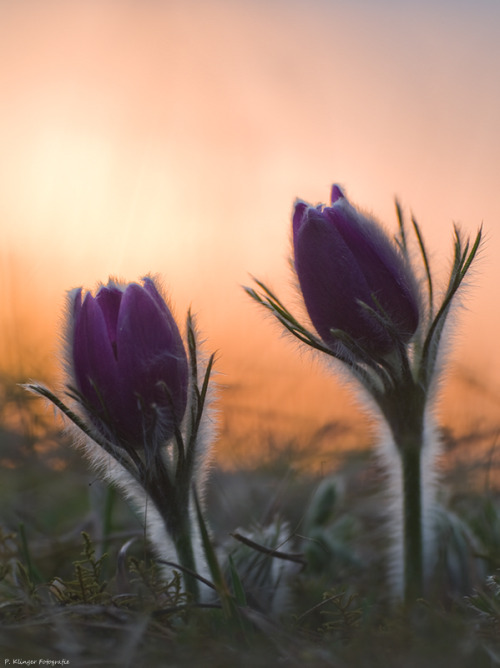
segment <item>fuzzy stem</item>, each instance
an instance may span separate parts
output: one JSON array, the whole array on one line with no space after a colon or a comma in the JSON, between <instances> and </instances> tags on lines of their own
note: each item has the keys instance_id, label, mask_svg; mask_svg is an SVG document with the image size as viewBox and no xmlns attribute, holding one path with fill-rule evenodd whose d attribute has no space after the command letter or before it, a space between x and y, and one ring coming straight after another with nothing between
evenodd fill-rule
<instances>
[{"instance_id":1,"label":"fuzzy stem","mask_svg":"<svg viewBox=\"0 0 500 668\"><path fill-rule=\"evenodd\" d=\"M416 438L416 442L401 450L403 485L403 514L404 536L404 598L408 604L423 596L423 553L422 508L421 463L421 448Z\"/></svg>"},{"instance_id":2,"label":"fuzzy stem","mask_svg":"<svg viewBox=\"0 0 500 668\"><path fill-rule=\"evenodd\" d=\"M192 530L188 505L175 502L166 504L160 499L156 504L164 523L165 529L173 542L176 552L179 565L192 572L197 572L195 557L192 541ZM199 601L199 591L198 580L187 572L184 572L183 576L186 592L192 595L194 601Z\"/></svg>"},{"instance_id":3,"label":"fuzzy stem","mask_svg":"<svg viewBox=\"0 0 500 668\"><path fill-rule=\"evenodd\" d=\"M187 484L173 484L171 476L165 461L160 451L156 451L154 461L148 473L143 475L141 483L147 495L153 502L162 519L167 534L173 543L175 548L179 565L192 572L196 572L196 566L192 540L192 531L190 513L190 490ZM198 581L188 573L184 572L185 589L197 602L199 594Z\"/></svg>"},{"instance_id":4,"label":"fuzzy stem","mask_svg":"<svg viewBox=\"0 0 500 668\"><path fill-rule=\"evenodd\" d=\"M423 500L421 460L424 443L424 416L426 405L426 394L422 387L409 378L395 386L392 392L385 394L379 403L390 429L401 460L402 487L403 495L403 555L404 577L404 597L407 604L423 596L424 581L423 532L423 521L422 504Z\"/></svg>"},{"instance_id":5,"label":"fuzzy stem","mask_svg":"<svg viewBox=\"0 0 500 668\"><path fill-rule=\"evenodd\" d=\"M192 541L192 531L189 513L187 507L184 512L179 513L178 522L173 533L173 538L180 565L192 572L197 572L195 557ZM199 583L196 578L185 572L183 576L185 585L186 591L192 595L194 601L199 601Z\"/></svg>"},{"instance_id":6,"label":"fuzzy stem","mask_svg":"<svg viewBox=\"0 0 500 668\"><path fill-rule=\"evenodd\" d=\"M165 468L161 466L156 466L156 477L145 486L146 491L155 504L163 520L166 532L170 537L174 544L179 564L191 572L197 572L195 557L192 541L192 531L189 504L189 491L170 488L171 494L166 493L168 478L168 474ZM183 578L186 591L192 595L195 601L199 601L199 593L198 580L185 571Z\"/></svg>"}]
</instances>

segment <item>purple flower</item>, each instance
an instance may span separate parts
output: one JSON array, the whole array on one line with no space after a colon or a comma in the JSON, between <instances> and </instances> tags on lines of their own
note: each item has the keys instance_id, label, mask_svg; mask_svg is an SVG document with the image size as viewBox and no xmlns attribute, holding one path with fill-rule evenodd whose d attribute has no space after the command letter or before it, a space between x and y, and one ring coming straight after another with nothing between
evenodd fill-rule
<instances>
[{"instance_id":1,"label":"purple flower","mask_svg":"<svg viewBox=\"0 0 500 668\"><path fill-rule=\"evenodd\" d=\"M307 310L314 326L325 343L337 353L345 352L342 345L331 333L332 328L343 330L371 355L378 356L391 352L397 343L384 324L359 303L362 302L390 320L390 327L402 343L408 343L416 331L419 321L419 300L416 282L404 258L376 222L360 214L347 200L338 186L333 185L330 207L313 207L301 201L296 202L293 217L293 238L295 267Z\"/></svg>"},{"instance_id":2,"label":"purple flower","mask_svg":"<svg viewBox=\"0 0 500 668\"><path fill-rule=\"evenodd\" d=\"M154 448L172 437L186 410L188 381L188 365L185 349L177 326L154 281L144 277L142 286L134 282L124 286L109 280L108 285L100 287L95 297L88 291L82 302L82 289L73 290L70 295L69 363L76 388L81 396L83 408L100 434L113 442L126 448Z\"/></svg>"}]
</instances>

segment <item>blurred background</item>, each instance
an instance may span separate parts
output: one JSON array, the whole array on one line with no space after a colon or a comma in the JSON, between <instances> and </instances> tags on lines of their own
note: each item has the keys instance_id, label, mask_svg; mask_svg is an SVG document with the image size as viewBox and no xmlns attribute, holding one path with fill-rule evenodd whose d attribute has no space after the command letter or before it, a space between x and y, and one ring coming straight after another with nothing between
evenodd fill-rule
<instances>
[{"instance_id":1,"label":"blurred background","mask_svg":"<svg viewBox=\"0 0 500 668\"><path fill-rule=\"evenodd\" d=\"M190 305L197 313L208 351L218 350L220 433L217 458L222 467L240 467L269 455L270 448L298 449L311 467L329 466L330 453L368 444L371 434L350 390L286 338L242 292L251 274L267 281L293 309L300 310L288 263L290 214L295 197L325 203L332 182L341 183L352 202L379 218L390 232L396 230L394 199L398 197L407 216L414 212L432 252L433 267L444 278L451 258L453 221L472 236L483 223L487 241L458 321L440 405L440 422L457 439L471 437L495 449L500 399L499 307L500 207L499 182L500 146L500 4L494 0L236 0L0 2L0 419L12 438L27 425L15 384L33 378L52 384L58 380L59 337L66 290L78 285L91 289L111 275L133 282L148 272L160 275L181 321ZM0 462L5 468L14 465L4 449Z\"/></svg>"}]
</instances>

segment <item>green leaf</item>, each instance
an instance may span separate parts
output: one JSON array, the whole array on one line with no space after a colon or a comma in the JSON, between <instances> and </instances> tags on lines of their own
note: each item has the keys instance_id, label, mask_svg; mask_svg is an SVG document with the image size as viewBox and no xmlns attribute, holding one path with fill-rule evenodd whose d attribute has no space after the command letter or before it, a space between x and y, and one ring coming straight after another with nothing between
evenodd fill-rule
<instances>
[{"instance_id":1,"label":"green leaf","mask_svg":"<svg viewBox=\"0 0 500 668\"><path fill-rule=\"evenodd\" d=\"M202 513L197 494L193 487L193 495L202 544L205 555L212 579L221 602L222 608L226 618L236 620L240 618L235 601L230 591L217 557Z\"/></svg>"},{"instance_id":2,"label":"green leaf","mask_svg":"<svg viewBox=\"0 0 500 668\"><path fill-rule=\"evenodd\" d=\"M241 606L247 606L246 596L241 580L238 573L231 555L228 556L232 584L235 597L237 604Z\"/></svg>"},{"instance_id":3,"label":"green leaf","mask_svg":"<svg viewBox=\"0 0 500 668\"><path fill-rule=\"evenodd\" d=\"M479 250L482 237L482 227L477 233L474 243L469 251L470 244L469 239L463 247L458 228L454 226L454 259L446 292L442 303L428 331L424 344L422 354L422 362L420 372L420 380L424 387L428 387L434 371L441 337L453 300Z\"/></svg>"},{"instance_id":4,"label":"green leaf","mask_svg":"<svg viewBox=\"0 0 500 668\"><path fill-rule=\"evenodd\" d=\"M432 278L428 256L420 229L415 217L412 216L412 223L415 234L416 235L423 261L426 274L428 288L429 320L431 320L433 315L433 285Z\"/></svg>"}]
</instances>

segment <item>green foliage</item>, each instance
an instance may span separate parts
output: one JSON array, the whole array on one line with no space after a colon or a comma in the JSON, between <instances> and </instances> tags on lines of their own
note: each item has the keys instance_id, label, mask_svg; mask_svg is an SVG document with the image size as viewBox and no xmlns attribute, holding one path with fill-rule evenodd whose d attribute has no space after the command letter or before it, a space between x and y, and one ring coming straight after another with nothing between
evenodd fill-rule
<instances>
[{"instance_id":1,"label":"green foliage","mask_svg":"<svg viewBox=\"0 0 500 668\"><path fill-rule=\"evenodd\" d=\"M212 554L214 569L210 576L228 596L230 616L224 614L216 594L209 607L196 606L182 590L181 572L168 577L150 555L129 526L110 527L104 536L109 555L103 554L102 536L74 530L64 544L66 558L61 558L57 536L41 536L29 521L22 536L19 521L14 524L18 532L0 528L0 656L18 656L20 646L27 648L26 658L68 658L76 665L130 666L135 665L196 665L200 663L209 668L237 665L243 668L283 665L323 668L327 666L402 668L452 666L456 668L491 668L500 656L500 577L495 572L498 552L498 501L493 490L485 497L471 488L457 500L452 496L442 522L443 570L447 598L442 596L444 588L408 610L390 605L382 562L373 558L375 541L385 539L379 525L376 500L383 481L365 474L367 462L352 457L331 477L317 479L310 476L297 477L280 515L293 523L280 519L262 525L248 522L248 507L241 508L243 530ZM283 468L265 469L266 490L274 488L283 477ZM483 586L477 572L471 583L461 576L479 564L492 576ZM208 550L241 523L236 516L235 523L221 528L220 534L206 537ZM85 504L67 505L68 526L75 512L74 527L84 527L78 515ZM263 470L256 470L245 482L248 493L263 480ZM47 582L38 579L47 569L53 554L55 566ZM276 615L276 595L288 599ZM449 586L460 574L461 584L455 591ZM224 551L232 556L226 563L220 556ZM46 491L50 490L53 478L47 478Z\"/></svg>"},{"instance_id":2,"label":"green foliage","mask_svg":"<svg viewBox=\"0 0 500 668\"><path fill-rule=\"evenodd\" d=\"M486 581L486 587L472 596L468 598L470 606L480 614L483 618L496 625L500 625L500 573L488 577Z\"/></svg>"},{"instance_id":3,"label":"green foliage","mask_svg":"<svg viewBox=\"0 0 500 668\"><path fill-rule=\"evenodd\" d=\"M18 548L15 534L11 532L5 532L0 526L0 583L6 580L11 570L11 562L17 555Z\"/></svg>"},{"instance_id":4,"label":"green foliage","mask_svg":"<svg viewBox=\"0 0 500 668\"><path fill-rule=\"evenodd\" d=\"M493 495L487 493L484 497L480 498L476 504L463 508L466 515L466 521L471 531L479 542L481 547L477 549L478 555L482 557L486 563L490 573L500 568L500 500Z\"/></svg>"},{"instance_id":5,"label":"green foliage","mask_svg":"<svg viewBox=\"0 0 500 668\"><path fill-rule=\"evenodd\" d=\"M65 605L78 603L91 604L108 604L112 598L107 587L107 582L102 580L101 575L104 563L107 558L106 554L96 560L95 549L89 536L86 532L82 532L84 546L82 554L83 558L74 562L74 579L65 581L57 577L50 583L49 588L56 601Z\"/></svg>"},{"instance_id":6,"label":"green foliage","mask_svg":"<svg viewBox=\"0 0 500 668\"><path fill-rule=\"evenodd\" d=\"M37 613L40 608L40 600L37 593L37 588L30 575L30 570L19 557L21 550L16 534L4 531L0 526L0 620L4 623L13 623Z\"/></svg>"},{"instance_id":7,"label":"green foliage","mask_svg":"<svg viewBox=\"0 0 500 668\"><path fill-rule=\"evenodd\" d=\"M361 607L358 607L359 599L358 594L348 594L344 591L338 592L331 590L323 593L323 600L321 604L324 609L320 609L320 614L325 617L326 621L320 626L320 631L330 636L344 640L351 639L359 627L363 612Z\"/></svg>"},{"instance_id":8,"label":"green foliage","mask_svg":"<svg viewBox=\"0 0 500 668\"><path fill-rule=\"evenodd\" d=\"M342 495L338 481L331 477L321 481L311 498L304 520L304 527L301 533L304 537L303 546L307 559L309 568L313 573L327 573L331 575L348 566L355 566L360 563L353 547L354 538L359 530L359 524L352 514L343 511L341 504Z\"/></svg>"},{"instance_id":9,"label":"green foliage","mask_svg":"<svg viewBox=\"0 0 500 668\"><path fill-rule=\"evenodd\" d=\"M130 591L134 593L134 597L125 595L129 605L133 602L135 607L143 609L150 609L158 613L164 614L170 610L177 611L189 604L189 598L182 588L181 574L175 571L170 580L166 580L155 563L148 563L131 556L128 563L129 573L128 578Z\"/></svg>"},{"instance_id":10,"label":"green foliage","mask_svg":"<svg viewBox=\"0 0 500 668\"><path fill-rule=\"evenodd\" d=\"M474 595L470 596L467 600L471 609L477 615L477 626L482 639L482 643L497 666L500 662L500 572L498 572L488 577L485 583Z\"/></svg>"},{"instance_id":11,"label":"green foliage","mask_svg":"<svg viewBox=\"0 0 500 668\"><path fill-rule=\"evenodd\" d=\"M166 618L172 613L178 613L189 604L189 597L183 592L180 574L175 572L170 580L166 580L155 563L148 563L133 556L126 559L126 549L119 555L117 574L115 582L108 582L103 576L108 555L104 554L96 559L96 549L90 537L86 532L82 532L83 543L82 558L73 562L74 577L70 579L55 578L50 582L48 589L54 601L62 605L87 605L108 606L145 611Z\"/></svg>"}]
</instances>

